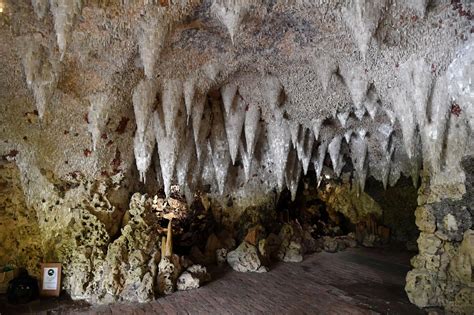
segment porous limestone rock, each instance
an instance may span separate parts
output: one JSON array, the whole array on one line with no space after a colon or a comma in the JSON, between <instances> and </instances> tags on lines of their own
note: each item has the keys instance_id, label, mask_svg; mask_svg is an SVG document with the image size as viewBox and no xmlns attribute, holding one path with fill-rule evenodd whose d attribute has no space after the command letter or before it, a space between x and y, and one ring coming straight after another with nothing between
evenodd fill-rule
<instances>
[{"instance_id":1,"label":"porous limestone rock","mask_svg":"<svg viewBox=\"0 0 474 315\"><path fill-rule=\"evenodd\" d=\"M277 254L278 259L287 262L300 262L303 260L304 248L302 244L302 230L300 226L295 223L293 224L287 224L283 225L278 235L281 241Z\"/></svg>"},{"instance_id":2,"label":"porous limestone rock","mask_svg":"<svg viewBox=\"0 0 474 315\"><path fill-rule=\"evenodd\" d=\"M227 255L227 261L230 266L235 270L241 272L267 272L267 267L263 266L259 256L258 251L256 247L244 241L234 250L229 252Z\"/></svg>"},{"instance_id":3,"label":"porous limestone rock","mask_svg":"<svg viewBox=\"0 0 474 315\"><path fill-rule=\"evenodd\" d=\"M198 265L192 265L185 270L179 277L177 281L177 289L181 291L193 289L198 288L206 282L210 281L210 276L205 267Z\"/></svg>"},{"instance_id":4,"label":"porous limestone rock","mask_svg":"<svg viewBox=\"0 0 474 315\"><path fill-rule=\"evenodd\" d=\"M319 193L320 198L327 204L329 214L333 217L334 222L337 222L337 218L336 213L339 212L347 218L354 224L366 219L368 216L373 215L379 218L382 214L382 210L375 200L367 194L363 192L358 193L357 191L353 189L347 184L338 185L334 184L325 185L325 190L321 190Z\"/></svg>"}]
</instances>

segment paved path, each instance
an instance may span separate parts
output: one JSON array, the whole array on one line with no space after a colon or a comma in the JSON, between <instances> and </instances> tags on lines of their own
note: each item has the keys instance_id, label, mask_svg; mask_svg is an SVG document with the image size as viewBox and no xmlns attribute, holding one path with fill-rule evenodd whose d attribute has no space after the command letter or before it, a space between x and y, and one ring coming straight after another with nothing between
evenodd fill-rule
<instances>
[{"instance_id":1,"label":"paved path","mask_svg":"<svg viewBox=\"0 0 474 315\"><path fill-rule=\"evenodd\" d=\"M30 312L49 314L77 313L82 314L147 314L151 313L168 314L338 314L424 314L418 308L410 304L403 289L405 275L409 268L408 264L409 254L385 250L373 250L358 248L333 254L327 253L318 253L306 257L302 263L279 263L273 266L270 272L261 274L251 273L240 273L227 269L214 274L214 280L201 288L185 292L177 292L169 296L160 298L153 302L142 304L118 304L94 307L62 300L43 302L33 302L28 308ZM19 313L26 309L9 309L7 313Z\"/></svg>"}]
</instances>

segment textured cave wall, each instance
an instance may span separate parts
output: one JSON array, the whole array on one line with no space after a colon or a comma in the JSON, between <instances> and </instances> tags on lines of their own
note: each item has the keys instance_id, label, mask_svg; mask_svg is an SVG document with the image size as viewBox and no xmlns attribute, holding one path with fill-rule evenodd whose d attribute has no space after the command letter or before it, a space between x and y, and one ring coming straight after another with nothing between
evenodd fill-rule
<instances>
[{"instance_id":1,"label":"textured cave wall","mask_svg":"<svg viewBox=\"0 0 474 315\"><path fill-rule=\"evenodd\" d=\"M363 191L366 178L371 175L385 186L395 185L401 175L411 176L416 187L421 167L429 181L431 190L452 200L466 195L464 171L459 164L463 156L473 154L472 33L471 4L465 1L412 0L291 2L287 1L203 1L1 0L0 36L0 156L16 164L27 209L36 215L45 260L58 260L65 263L65 287L73 297L99 301L150 299L156 257L151 249L128 256L133 244L141 243L143 234L128 233L123 214L148 207L130 197L137 191L153 193L160 187L169 195L172 185L177 183L190 202L195 191L208 191L214 215L222 225L232 227L249 207L270 209L285 186L295 195L301 175L313 167L318 178L339 176L345 165L352 165L351 182ZM106 259L117 259L124 264L108 288L100 287ZM125 282L145 278L145 266L150 266L139 297L129 294ZM441 295L428 303L442 305L453 296ZM146 238L144 242L153 248L155 240ZM129 265L137 274L124 274ZM147 211L136 211L137 220ZM424 305L422 300L412 299L415 304Z\"/></svg>"},{"instance_id":2,"label":"textured cave wall","mask_svg":"<svg viewBox=\"0 0 474 315\"><path fill-rule=\"evenodd\" d=\"M0 246L0 266L8 265L21 266L29 270L32 275L39 276L39 272L40 264L43 258L43 246L36 213L33 209L27 207L20 179L20 173L14 162L6 162L0 161Z\"/></svg>"},{"instance_id":3,"label":"textured cave wall","mask_svg":"<svg viewBox=\"0 0 474 315\"><path fill-rule=\"evenodd\" d=\"M474 183L474 159L472 156L464 159L462 164L466 175L466 194L461 198L453 199L447 187L443 187L443 194L427 179L420 188L419 205L415 213L417 225L421 232L418 241L419 254L412 259L413 270L408 273L407 278L406 290L411 301L420 306L442 305L450 312L468 314L474 312L474 231L473 227Z\"/></svg>"}]
</instances>

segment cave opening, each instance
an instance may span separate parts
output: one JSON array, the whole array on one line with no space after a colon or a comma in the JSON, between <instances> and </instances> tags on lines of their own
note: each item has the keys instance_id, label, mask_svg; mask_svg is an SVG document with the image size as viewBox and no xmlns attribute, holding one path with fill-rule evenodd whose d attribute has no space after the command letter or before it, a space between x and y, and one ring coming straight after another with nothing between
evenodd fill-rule
<instances>
[{"instance_id":1,"label":"cave opening","mask_svg":"<svg viewBox=\"0 0 474 315\"><path fill-rule=\"evenodd\" d=\"M472 87L474 49L472 19L473 2L467 0L241 1L209 0L0 0L0 313L75 311L134 313L139 307L148 312L229 314L234 313L423 313L474 314L474 220L473 207L474 105ZM46 265L59 267L57 283L47 281ZM36 285L42 294L37 304Z\"/></svg>"}]
</instances>

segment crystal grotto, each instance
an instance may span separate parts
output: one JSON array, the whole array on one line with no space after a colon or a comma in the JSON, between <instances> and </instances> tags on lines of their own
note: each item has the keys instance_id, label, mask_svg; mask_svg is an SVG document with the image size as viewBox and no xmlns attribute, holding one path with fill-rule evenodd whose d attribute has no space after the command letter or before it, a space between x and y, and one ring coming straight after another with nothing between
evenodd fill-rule
<instances>
[{"instance_id":1,"label":"crystal grotto","mask_svg":"<svg viewBox=\"0 0 474 315\"><path fill-rule=\"evenodd\" d=\"M267 313L290 314L474 314L474 43L473 2L468 0L231 0L0 0L0 313L191 313L228 314Z\"/></svg>"}]
</instances>

